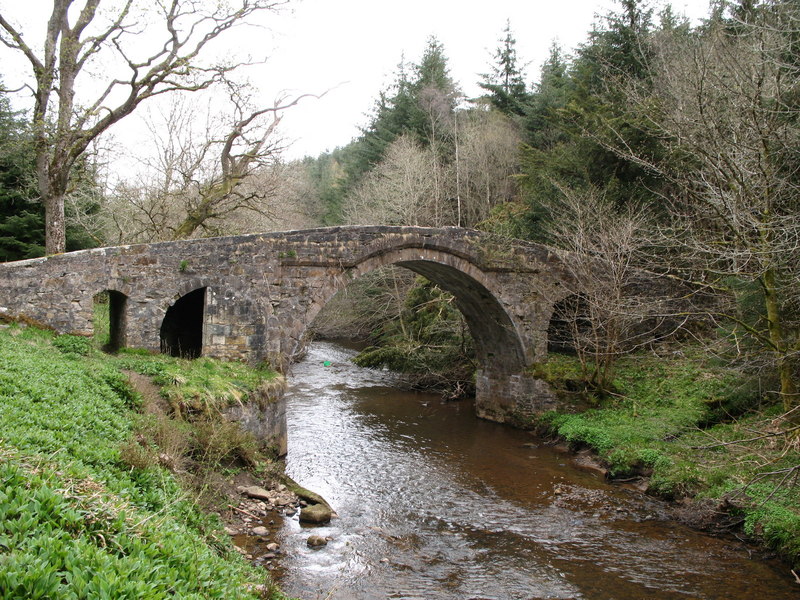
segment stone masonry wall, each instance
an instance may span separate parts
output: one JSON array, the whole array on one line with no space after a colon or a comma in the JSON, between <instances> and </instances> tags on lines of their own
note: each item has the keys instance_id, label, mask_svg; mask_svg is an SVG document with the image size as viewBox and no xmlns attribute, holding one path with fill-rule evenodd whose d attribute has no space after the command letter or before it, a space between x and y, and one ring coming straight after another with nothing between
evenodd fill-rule
<instances>
[{"instance_id":1,"label":"stone masonry wall","mask_svg":"<svg viewBox=\"0 0 800 600\"><path fill-rule=\"evenodd\" d=\"M205 239L95 249L0 265L0 316L29 319L51 327L59 332L92 335L93 296L109 289L125 296L122 339L127 346L160 350L160 326L169 307L188 292L206 287L203 327L203 354L226 359L265 360L280 368L303 350L305 328L333 294L359 275L387 264L399 264L422 274L453 293L478 344L482 375L493 384L483 386L485 413L499 420L511 411L509 395L542 391L535 385L513 383L527 366L546 359L547 328L554 303L566 296L572 282L563 257L547 247L499 239L473 230L400 227L338 227L299 231ZM497 393L497 407L489 395Z\"/></svg>"}]
</instances>

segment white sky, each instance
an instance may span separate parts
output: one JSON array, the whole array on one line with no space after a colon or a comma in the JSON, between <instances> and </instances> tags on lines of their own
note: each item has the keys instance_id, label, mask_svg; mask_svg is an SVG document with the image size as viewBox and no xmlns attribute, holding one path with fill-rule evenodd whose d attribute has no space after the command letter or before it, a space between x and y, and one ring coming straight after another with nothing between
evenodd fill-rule
<instances>
[{"instance_id":1,"label":"white sky","mask_svg":"<svg viewBox=\"0 0 800 600\"><path fill-rule=\"evenodd\" d=\"M345 144L358 134L380 90L389 84L403 53L407 62L417 62L430 35L435 35L444 46L453 78L467 96L478 96L480 73L487 72L508 18L515 37L519 59L528 64L526 72L529 83L537 79L541 63L547 58L551 44L555 39L568 53L584 41L597 15L604 15L616 6L614 0L405 0L401 2L381 0L302 0L295 5L294 12L275 19L275 48L266 67L274 81L258 81L262 86L268 83L289 90L314 93L334 88L321 100L309 99L286 115L283 122L285 135L295 140L289 152L290 156L314 155ZM707 15L708 0L675 0L673 8L696 20Z\"/></svg>"},{"instance_id":2,"label":"white sky","mask_svg":"<svg viewBox=\"0 0 800 600\"><path fill-rule=\"evenodd\" d=\"M247 75L262 91L264 105L271 105L278 94L329 93L319 100L309 98L287 112L282 123L282 134L292 142L286 157L296 158L345 145L358 134L380 90L388 86L403 54L407 63L418 61L429 37L434 34L444 46L452 76L468 97L479 95L479 74L487 72L508 18L517 43L518 57L525 63L528 83L534 82L554 40L568 53L583 42L598 14L604 15L617 6L614 0L402 0L294 0L279 14L267 15L265 29L235 29L227 40L234 54L268 59L265 64L248 68ZM45 23L52 3L47 0L0 0L0 12L16 22ZM141 129L141 108L111 131L121 144L139 147L145 140L130 141ZM707 15L708 0L674 0L673 8L696 20ZM8 86L14 83L9 73L15 70L13 52L0 46L0 73Z\"/></svg>"}]
</instances>

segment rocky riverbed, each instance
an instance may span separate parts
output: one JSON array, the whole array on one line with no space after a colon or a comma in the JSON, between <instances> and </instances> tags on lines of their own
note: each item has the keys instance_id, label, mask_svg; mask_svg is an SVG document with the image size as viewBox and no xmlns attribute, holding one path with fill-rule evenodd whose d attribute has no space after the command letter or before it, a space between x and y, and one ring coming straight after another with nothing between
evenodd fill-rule
<instances>
[{"instance_id":1,"label":"rocky riverbed","mask_svg":"<svg viewBox=\"0 0 800 600\"><path fill-rule=\"evenodd\" d=\"M284 551L279 543L280 533L286 519L295 519L309 526L326 524L336 515L326 501L316 494L299 486L289 479L289 484L274 482L265 487L253 484L235 486L238 497L237 502L229 504L229 510L224 513L226 534L230 535L237 551L256 564L261 564L269 568L274 568L273 561L281 556ZM312 534L308 536L306 544L310 548L321 548L331 541L330 537Z\"/></svg>"}]
</instances>

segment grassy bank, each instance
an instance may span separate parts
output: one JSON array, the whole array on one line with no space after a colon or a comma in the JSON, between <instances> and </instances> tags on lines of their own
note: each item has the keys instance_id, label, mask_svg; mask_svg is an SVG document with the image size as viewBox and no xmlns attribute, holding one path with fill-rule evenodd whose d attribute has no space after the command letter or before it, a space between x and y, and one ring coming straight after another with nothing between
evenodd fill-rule
<instances>
[{"instance_id":1,"label":"grassy bank","mask_svg":"<svg viewBox=\"0 0 800 600\"><path fill-rule=\"evenodd\" d=\"M177 481L176 476L156 459L135 465L123 455L134 445L142 449L140 456L164 456L143 425L142 399L132 391L121 368L148 373L170 387L166 401L193 411L198 403L237 401L269 374L248 371L226 372L230 367L198 362L199 373L188 373L178 359L134 355L107 356L94 349L87 340L13 326L0 329L0 598L283 598L264 570L251 568L233 548L217 518L198 509L194 493ZM186 455L197 464L193 453L202 452L202 435L189 433ZM209 385L225 386L209 395L204 384L193 385L204 378Z\"/></svg>"},{"instance_id":2,"label":"grassy bank","mask_svg":"<svg viewBox=\"0 0 800 600\"><path fill-rule=\"evenodd\" d=\"M782 419L780 406L766 403L757 380L743 381L741 374L722 365L698 349L660 356L650 353L628 357L620 362L615 382L615 394L580 414L548 413L537 423L548 432L557 435L576 447L591 447L607 465L611 476L620 478L642 475L649 477L648 492L671 499L693 498L717 515L725 513L732 528L742 526L747 534L759 539L786 558L796 570L800 565L800 447L797 436L786 431L792 427ZM570 394L578 377L578 362L567 356L553 356L544 373L563 394Z\"/></svg>"}]
</instances>

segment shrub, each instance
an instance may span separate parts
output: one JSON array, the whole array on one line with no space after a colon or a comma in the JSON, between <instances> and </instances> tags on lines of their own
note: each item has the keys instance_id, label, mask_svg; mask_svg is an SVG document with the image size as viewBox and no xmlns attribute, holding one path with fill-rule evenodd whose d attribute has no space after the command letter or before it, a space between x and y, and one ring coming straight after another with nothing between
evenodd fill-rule
<instances>
[{"instance_id":1,"label":"shrub","mask_svg":"<svg viewBox=\"0 0 800 600\"><path fill-rule=\"evenodd\" d=\"M73 335L65 334L55 337L53 340L53 345L65 354L69 355L72 354L80 356L88 356L92 349L91 339Z\"/></svg>"},{"instance_id":2,"label":"shrub","mask_svg":"<svg viewBox=\"0 0 800 600\"><path fill-rule=\"evenodd\" d=\"M240 461L248 466L254 466L258 463L260 455L260 445L253 435L245 431L236 423L217 418L200 420L193 424L193 457L207 465L218 466L226 462Z\"/></svg>"}]
</instances>

